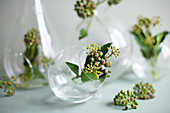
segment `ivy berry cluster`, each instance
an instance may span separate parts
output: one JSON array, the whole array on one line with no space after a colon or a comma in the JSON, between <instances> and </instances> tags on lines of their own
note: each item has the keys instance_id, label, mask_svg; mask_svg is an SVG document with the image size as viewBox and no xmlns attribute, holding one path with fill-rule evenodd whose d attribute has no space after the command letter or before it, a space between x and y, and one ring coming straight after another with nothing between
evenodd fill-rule
<instances>
[{"instance_id":1,"label":"ivy berry cluster","mask_svg":"<svg viewBox=\"0 0 170 113\"><path fill-rule=\"evenodd\" d=\"M116 5L120 3L122 1L120 0L98 0L95 2L92 0L77 0L75 4L74 9L77 13L77 14L79 17L85 19L83 18L92 17L94 14L95 10L97 7L98 6L103 3L107 1L108 5L109 6Z\"/></svg>"},{"instance_id":2,"label":"ivy berry cluster","mask_svg":"<svg viewBox=\"0 0 170 113\"><path fill-rule=\"evenodd\" d=\"M108 0L108 4L109 6L114 5L120 4L119 3L123 0Z\"/></svg>"},{"instance_id":3,"label":"ivy berry cluster","mask_svg":"<svg viewBox=\"0 0 170 113\"><path fill-rule=\"evenodd\" d=\"M126 110L128 110L131 105L131 108L136 109L137 109L137 107L138 103L136 99L139 97L135 95L133 91L128 91L130 90L124 91L122 90L115 96L114 101L115 105L124 105Z\"/></svg>"},{"instance_id":4,"label":"ivy berry cluster","mask_svg":"<svg viewBox=\"0 0 170 113\"><path fill-rule=\"evenodd\" d=\"M155 90L152 85L148 83L140 82L141 83L137 84L133 87L134 91L134 92L139 98L140 99L148 99L156 97L154 96Z\"/></svg>"},{"instance_id":5,"label":"ivy berry cluster","mask_svg":"<svg viewBox=\"0 0 170 113\"><path fill-rule=\"evenodd\" d=\"M112 45L109 47L107 47L108 52L106 53L108 54L106 54L101 51L101 47L95 44L91 44L90 48L88 45L87 48L90 51L88 52L87 53L88 56L87 65L85 65L85 73L94 73L98 79L99 77L99 75L103 74L103 76L107 75L109 72L106 68L112 67L112 62L108 60L110 59L108 58L115 56L116 58L121 55L120 54L120 53L119 49L117 49L113 46Z\"/></svg>"},{"instance_id":6,"label":"ivy berry cluster","mask_svg":"<svg viewBox=\"0 0 170 113\"><path fill-rule=\"evenodd\" d=\"M162 48L161 46L160 46L166 38L166 37L170 32L168 31L164 31L159 33L155 35L151 32L151 28L153 28L159 25L161 25L160 17L159 16L155 16L152 18L142 17L142 16L138 18L138 20L137 24L134 25L132 29L131 34L135 36L134 37L139 45L140 45L140 49L142 54L145 59L150 60L150 65L152 66L152 70L153 77L155 80L159 78L159 73L156 67L157 67L157 63L160 52L161 54Z\"/></svg>"},{"instance_id":7,"label":"ivy berry cluster","mask_svg":"<svg viewBox=\"0 0 170 113\"><path fill-rule=\"evenodd\" d=\"M155 97L154 95L155 91L155 90L151 84L147 83L144 83L143 81L139 83L138 83L133 87L134 91L130 91L128 90L126 91L122 90L115 96L113 100L115 105L120 105L125 106L125 110L127 110L131 107L133 109L137 109L138 104L137 99L143 99L141 100L151 99Z\"/></svg>"},{"instance_id":8,"label":"ivy berry cluster","mask_svg":"<svg viewBox=\"0 0 170 113\"><path fill-rule=\"evenodd\" d=\"M84 67L82 70L81 75L79 72L79 66L70 62L66 62L66 64L70 70L76 74L76 77L73 77L72 80L76 83L75 79L80 78L81 78L82 83L87 82L91 80L99 80L101 84L107 77L111 77L108 75L112 72L107 69L111 67L112 67L112 62L108 59L114 56L115 56L116 59L119 55L120 57L120 50L115 48L116 47L112 46L112 43L108 43L102 46L101 47L96 44L92 44L89 46L87 46L86 53L87 55L85 60Z\"/></svg>"},{"instance_id":9,"label":"ivy berry cluster","mask_svg":"<svg viewBox=\"0 0 170 113\"><path fill-rule=\"evenodd\" d=\"M14 83L16 80L16 79L13 75L12 78L8 80L6 76L7 75L3 75L3 78L6 80L2 81L4 80L0 80L0 88L5 90L3 91L8 94L5 95L10 96L15 94L15 87L18 88L19 87L18 84Z\"/></svg>"},{"instance_id":10,"label":"ivy berry cluster","mask_svg":"<svg viewBox=\"0 0 170 113\"><path fill-rule=\"evenodd\" d=\"M133 29L132 34L136 34L140 39L142 41L138 43L145 43L142 45L145 45L151 48L155 47L156 45L157 39L153 36L152 35L150 31L150 28L155 27L162 24L160 22L160 17L158 16L156 16L150 19L151 18L144 17L142 16L138 18L138 23L133 26Z\"/></svg>"},{"instance_id":11,"label":"ivy berry cluster","mask_svg":"<svg viewBox=\"0 0 170 113\"><path fill-rule=\"evenodd\" d=\"M95 2L94 2L90 0L77 0L76 4L75 5L75 10L80 18L84 18L93 16L94 14L94 10L96 9L96 5Z\"/></svg>"}]
</instances>

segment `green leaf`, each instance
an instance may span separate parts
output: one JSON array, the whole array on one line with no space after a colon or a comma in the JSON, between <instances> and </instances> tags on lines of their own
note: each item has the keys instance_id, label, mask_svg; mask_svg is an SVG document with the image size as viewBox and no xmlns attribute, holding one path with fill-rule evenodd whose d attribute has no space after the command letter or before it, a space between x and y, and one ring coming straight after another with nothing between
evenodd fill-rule
<instances>
[{"instance_id":1,"label":"green leaf","mask_svg":"<svg viewBox=\"0 0 170 113\"><path fill-rule=\"evenodd\" d=\"M157 60L158 56L161 51L161 48L159 47L155 47L154 50L154 61L157 62Z\"/></svg>"},{"instance_id":2,"label":"green leaf","mask_svg":"<svg viewBox=\"0 0 170 113\"><path fill-rule=\"evenodd\" d=\"M77 75L79 74L79 67L75 64L68 62L66 62L67 66Z\"/></svg>"},{"instance_id":3,"label":"green leaf","mask_svg":"<svg viewBox=\"0 0 170 113\"><path fill-rule=\"evenodd\" d=\"M110 78L110 76L108 75L104 76L107 78Z\"/></svg>"},{"instance_id":4,"label":"green leaf","mask_svg":"<svg viewBox=\"0 0 170 113\"><path fill-rule=\"evenodd\" d=\"M101 83L103 83L105 79L111 77L108 75L103 74L99 76L100 82Z\"/></svg>"},{"instance_id":5,"label":"green leaf","mask_svg":"<svg viewBox=\"0 0 170 113\"><path fill-rule=\"evenodd\" d=\"M92 56L87 56L86 59L84 66L85 67L87 67L87 64L89 64L89 58Z\"/></svg>"},{"instance_id":6,"label":"green leaf","mask_svg":"<svg viewBox=\"0 0 170 113\"><path fill-rule=\"evenodd\" d=\"M100 83L103 83L106 77L102 77L101 79L100 77Z\"/></svg>"},{"instance_id":7,"label":"green leaf","mask_svg":"<svg viewBox=\"0 0 170 113\"><path fill-rule=\"evenodd\" d=\"M47 83L43 83L43 85L47 86L48 84L49 86L48 81Z\"/></svg>"},{"instance_id":8,"label":"green leaf","mask_svg":"<svg viewBox=\"0 0 170 113\"><path fill-rule=\"evenodd\" d=\"M94 73L88 73L82 72L81 75L81 80L82 82L86 82L92 80L98 80L98 79Z\"/></svg>"},{"instance_id":9,"label":"green leaf","mask_svg":"<svg viewBox=\"0 0 170 113\"><path fill-rule=\"evenodd\" d=\"M132 31L130 33L134 35L136 40L140 46L144 47L148 47L148 46L144 41L139 35Z\"/></svg>"},{"instance_id":10,"label":"green leaf","mask_svg":"<svg viewBox=\"0 0 170 113\"><path fill-rule=\"evenodd\" d=\"M103 83L106 77L105 78L105 74L103 74L99 76L100 82L101 83Z\"/></svg>"},{"instance_id":11,"label":"green leaf","mask_svg":"<svg viewBox=\"0 0 170 113\"><path fill-rule=\"evenodd\" d=\"M108 73L113 73L110 71L108 71Z\"/></svg>"},{"instance_id":12,"label":"green leaf","mask_svg":"<svg viewBox=\"0 0 170 113\"><path fill-rule=\"evenodd\" d=\"M156 40L156 42L155 47L159 46L161 43L161 41L162 43L165 38L167 34L168 36L169 32L167 31L165 31L160 33L154 37Z\"/></svg>"},{"instance_id":13,"label":"green leaf","mask_svg":"<svg viewBox=\"0 0 170 113\"><path fill-rule=\"evenodd\" d=\"M147 48L141 49L141 51L143 55L146 59L149 59L154 56L157 57L161 51L161 48L156 48L158 47L154 48Z\"/></svg>"},{"instance_id":14,"label":"green leaf","mask_svg":"<svg viewBox=\"0 0 170 113\"><path fill-rule=\"evenodd\" d=\"M88 34L87 30L83 29L80 30L79 40L80 40L86 37Z\"/></svg>"},{"instance_id":15,"label":"green leaf","mask_svg":"<svg viewBox=\"0 0 170 113\"><path fill-rule=\"evenodd\" d=\"M103 58L105 55L108 51L108 49L106 49L110 47L112 43L108 43L106 44L101 47L101 51L103 52Z\"/></svg>"},{"instance_id":16,"label":"green leaf","mask_svg":"<svg viewBox=\"0 0 170 113\"><path fill-rule=\"evenodd\" d=\"M153 48L143 48L145 49L141 49L142 55L147 59L151 59L149 58L153 57L154 53Z\"/></svg>"}]
</instances>

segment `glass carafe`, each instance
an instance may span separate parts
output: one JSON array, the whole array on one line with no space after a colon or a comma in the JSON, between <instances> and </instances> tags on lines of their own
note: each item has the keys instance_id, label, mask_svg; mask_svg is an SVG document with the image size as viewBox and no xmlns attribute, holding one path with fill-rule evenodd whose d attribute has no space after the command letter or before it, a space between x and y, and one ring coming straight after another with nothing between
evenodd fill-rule
<instances>
[{"instance_id":1,"label":"glass carafe","mask_svg":"<svg viewBox=\"0 0 170 113\"><path fill-rule=\"evenodd\" d=\"M20 2L20 6L16 15L14 25L12 26L12 30L5 49L4 63L4 67L7 74L10 79L12 76L16 76L17 80L17 82L21 88L39 87L44 85L47 84L47 78L46 80L47 70L48 66L52 56L53 56L54 52L51 45L51 38L47 30L45 22L42 8L40 0L24 0Z\"/></svg>"}]
</instances>

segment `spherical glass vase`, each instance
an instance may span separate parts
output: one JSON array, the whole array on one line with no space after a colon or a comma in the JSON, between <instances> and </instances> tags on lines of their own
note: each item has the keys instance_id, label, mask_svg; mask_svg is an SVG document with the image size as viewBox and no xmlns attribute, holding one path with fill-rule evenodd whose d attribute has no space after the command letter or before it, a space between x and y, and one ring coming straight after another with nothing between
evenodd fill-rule
<instances>
[{"instance_id":1,"label":"spherical glass vase","mask_svg":"<svg viewBox=\"0 0 170 113\"><path fill-rule=\"evenodd\" d=\"M47 78L46 80L47 70L48 66L50 62L50 60L54 53L51 44L51 38L48 32L47 31L44 19L41 5L40 0L22 0L24 1L20 1L20 2L14 23L12 27L12 32L11 30L10 36L6 45L4 56L4 67L7 75L10 79L13 76L15 76L17 80L16 82L18 83L20 88L29 88L40 87L48 83Z\"/></svg>"},{"instance_id":2,"label":"spherical glass vase","mask_svg":"<svg viewBox=\"0 0 170 113\"><path fill-rule=\"evenodd\" d=\"M138 50L139 55L134 58L132 62L132 68L135 73L138 77L142 79L151 81L154 80L158 80L166 75L168 75L170 73L169 68L170 70L169 62L170 64L170 47L168 43L162 43L159 47L149 48L141 47L139 51ZM157 54L158 52L158 56Z\"/></svg>"},{"instance_id":3,"label":"spherical glass vase","mask_svg":"<svg viewBox=\"0 0 170 113\"><path fill-rule=\"evenodd\" d=\"M49 67L48 74L48 78L50 87L56 96L61 99L67 102L76 103L80 103L84 102L88 100L94 96L101 86L103 84L99 81L101 80L95 80L86 75L86 74L83 70L85 61L87 56L86 51L84 48L80 47L69 47L71 48L67 48L61 51L53 58ZM70 69L66 63L67 62L69 62L77 65L79 69L79 74L82 74L90 80L86 82L82 82L82 78L76 78L76 74Z\"/></svg>"}]
</instances>

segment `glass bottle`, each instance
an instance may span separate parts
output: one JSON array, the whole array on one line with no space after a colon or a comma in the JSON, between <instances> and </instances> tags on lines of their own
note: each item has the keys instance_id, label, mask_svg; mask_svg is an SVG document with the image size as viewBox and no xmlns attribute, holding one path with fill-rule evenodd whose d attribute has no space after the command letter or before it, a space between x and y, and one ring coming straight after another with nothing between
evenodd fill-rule
<instances>
[{"instance_id":1,"label":"glass bottle","mask_svg":"<svg viewBox=\"0 0 170 113\"><path fill-rule=\"evenodd\" d=\"M16 15L14 25L12 26L12 30L8 41L5 50L4 63L4 67L8 77L11 78L12 76L16 76L17 80L18 85L19 84L20 88L24 88L39 87L44 85L47 84L47 78L46 80L47 70L48 66L52 56L54 55L54 51L52 47L52 41L47 29L44 19L44 16L40 0L24 0L20 2L20 6Z\"/></svg>"}]
</instances>

